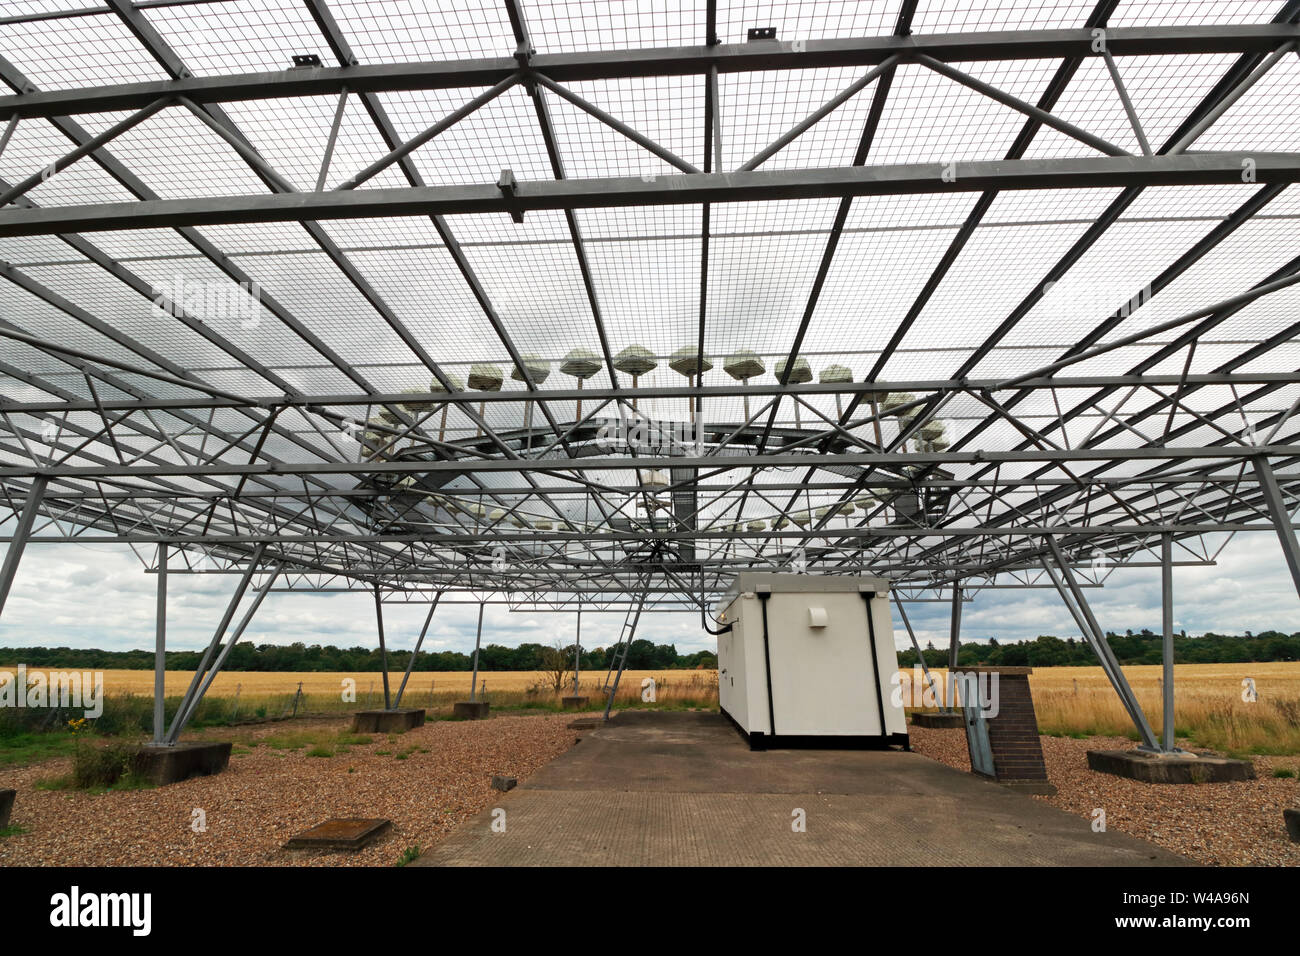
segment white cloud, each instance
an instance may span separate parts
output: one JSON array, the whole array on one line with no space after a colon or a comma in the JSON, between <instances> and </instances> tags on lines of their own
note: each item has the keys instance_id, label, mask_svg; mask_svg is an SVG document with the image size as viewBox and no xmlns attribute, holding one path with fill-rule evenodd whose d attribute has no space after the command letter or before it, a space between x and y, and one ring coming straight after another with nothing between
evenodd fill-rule
<instances>
[{"instance_id":1,"label":"white cloud","mask_svg":"<svg viewBox=\"0 0 1300 956\"><path fill-rule=\"evenodd\" d=\"M27 548L0 623L0 646L32 645L152 649L156 582L127 547L104 545L44 544ZM1300 603L1275 538L1269 533L1234 538L1213 567L1175 568L1175 622L1187 631L1300 630ZM375 647L377 639L373 598L368 594L274 594L267 597L246 638L255 643L312 643ZM1078 634L1073 621L1053 589L983 591L963 609L962 639L1018 641L1047 633L1065 637ZM174 650L205 647L238 580L234 575L173 574L169 576L168 646ZM1115 569L1102 587L1086 591L1099 623L1108 630L1160 628L1159 570L1155 568ZM489 604L484 617L483 644L571 643L575 632L575 613L514 612ZM715 639L700 628L698 613L651 613L642 617L637 637L676 645L680 653L716 648ZM437 610L424 646L428 649L470 651L474 647L478 606L445 602ZM411 648L427 615L426 605L384 604L385 631L391 648ZM945 647L949 636L949 603L910 604L908 611L919 641ZM581 620L584 647L609 646L618 639L623 613L587 611ZM895 616L896 644L909 646L901 621Z\"/></svg>"}]
</instances>

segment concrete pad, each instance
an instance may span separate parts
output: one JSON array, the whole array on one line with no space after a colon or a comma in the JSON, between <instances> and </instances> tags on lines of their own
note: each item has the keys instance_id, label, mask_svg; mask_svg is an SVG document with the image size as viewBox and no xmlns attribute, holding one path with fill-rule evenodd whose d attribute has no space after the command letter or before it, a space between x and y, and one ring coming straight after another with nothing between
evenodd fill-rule
<instances>
[{"instance_id":1,"label":"concrete pad","mask_svg":"<svg viewBox=\"0 0 1300 956\"><path fill-rule=\"evenodd\" d=\"M911 713L910 721L913 726L935 729L955 729L964 727L964 716L958 713L919 712Z\"/></svg>"},{"instance_id":2,"label":"concrete pad","mask_svg":"<svg viewBox=\"0 0 1300 956\"><path fill-rule=\"evenodd\" d=\"M1176 784L1192 784L1250 780L1256 778L1252 762L1206 755L1163 755L1134 750L1087 751L1089 769L1149 783Z\"/></svg>"},{"instance_id":3,"label":"concrete pad","mask_svg":"<svg viewBox=\"0 0 1300 956\"><path fill-rule=\"evenodd\" d=\"M169 746L146 744L138 747L131 767L158 787L186 780L198 776L215 775L228 767L232 746L231 742L187 742Z\"/></svg>"},{"instance_id":4,"label":"concrete pad","mask_svg":"<svg viewBox=\"0 0 1300 956\"><path fill-rule=\"evenodd\" d=\"M581 746L564 753L411 865L644 865L719 866L774 865L1190 865L1184 858L1119 832L1093 833L1089 821L912 752L883 750L823 751L751 751L718 714L629 711L585 736ZM505 810L505 830L493 829L496 809Z\"/></svg>"},{"instance_id":5,"label":"concrete pad","mask_svg":"<svg viewBox=\"0 0 1300 956\"><path fill-rule=\"evenodd\" d=\"M16 790L12 789L0 789L0 829L8 827L16 795Z\"/></svg>"},{"instance_id":6,"label":"concrete pad","mask_svg":"<svg viewBox=\"0 0 1300 956\"><path fill-rule=\"evenodd\" d=\"M426 719L426 711L422 709L400 709L398 710L378 710L357 712L354 716L351 733L402 733L423 725Z\"/></svg>"},{"instance_id":7,"label":"concrete pad","mask_svg":"<svg viewBox=\"0 0 1300 956\"><path fill-rule=\"evenodd\" d=\"M461 701L453 703L453 716L459 719L466 719L475 720L488 718L490 706L488 702L482 701Z\"/></svg>"},{"instance_id":8,"label":"concrete pad","mask_svg":"<svg viewBox=\"0 0 1300 956\"><path fill-rule=\"evenodd\" d=\"M320 849L353 850L361 849L388 831L392 825L388 819L346 818L328 820L294 836L284 845L284 849Z\"/></svg>"}]
</instances>

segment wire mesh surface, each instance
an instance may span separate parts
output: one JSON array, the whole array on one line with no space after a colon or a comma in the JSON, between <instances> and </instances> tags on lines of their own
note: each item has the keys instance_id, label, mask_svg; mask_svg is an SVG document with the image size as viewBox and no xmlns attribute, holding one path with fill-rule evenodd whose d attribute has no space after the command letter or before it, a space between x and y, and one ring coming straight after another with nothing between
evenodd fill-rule
<instances>
[{"instance_id":1,"label":"wire mesh surface","mask_svg":"<svg viewBox=\"0 0 1300 956\"><path fill-rule=\"evenodd\" d=\"M745 566L876 572L914 589L1035 584L1049 535L1075 560L1150 561L1164 534L1205 561L1204 534L1268 527L1277 512L1259 481L1258 462L1277 474L1283 509L1293 507L1299 285L1267 288L1299 274L1298 100L1297 3L1244 2L658 2L644 5L502 0L211 0L84 7L58 0L21 0L0 14L0 179L11 204L0 212L0 463L8 505L38 510L37 536L91 535L133 543L145 557L163 540L196 572L240 572L262 544L296 588L383 587L403 601L450 589L525 603L628 600L648 569L654 603L703 605ZM1105 158L1099 142L1151 173L1135 185L1042 181L1048 188L914 188L813 197L739 192L747 177L926 168L955 187L978 162L1069 164ZM568 208L369 212L366 197L484 187L689 183L707 174L733 174L704 201L650 199ZM217 210L175 226L23 231L21 223L58 208L89 216L109 202L179 207L188 200ZM222 216L258 197L305 200L317 194L355 198L355 214L328 218ZM1158 177L1160 159L1185 152L1242 165L1238 181L1175 182ZM998 34L997 54L948 62L932 39ZM1043 56L1045 30L1091 39L1098 25L1114 39L1113 61L1092 45ZM1274 180L1252 179L1246 164L1269 154L1287 162ZM914 41L963 75L946 75L906 45ZM89 108L108 91L132 101Z\"/></svg>"}]
</instances>

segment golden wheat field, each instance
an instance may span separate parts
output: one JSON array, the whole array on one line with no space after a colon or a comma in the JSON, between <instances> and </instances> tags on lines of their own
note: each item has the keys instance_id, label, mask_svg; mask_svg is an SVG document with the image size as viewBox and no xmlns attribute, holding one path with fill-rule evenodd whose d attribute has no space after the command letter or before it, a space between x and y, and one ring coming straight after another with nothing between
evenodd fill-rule
<instances>
[{"instance_id":1,"label":"golden wheat field","mask_svg":"<svg viewBox=\"0 0 1300 956\"><path fill-rule=\"evenodd\" d=\"M342 693L345 679L354 679L358 699L363 700L372 687L376 695L382 695L382 675L378 672L285 672L231 671L218 674L209 692L209 697L233 697L238 688L241 698L257 698L296 693L300 681L304 695L319 696ZM472 672L426 672L412 673L407 691L408 695L461 691L469 693ZM490 691L517 692L548 683L547 675L538 671L484 671L479 673L479 687ZM109 669L103 671L105 692L109 696L128 694L152 695L153 691L153 672L146 670ZM710 682L715 680L716 670L676 670L658 671L629 669L624 674L623 683L638 686L643 678L652 676L659 685L691 681L696 678ZM167 696L178 696L186 691L193 675L192 671L167 671L164 691ZM589 689L589 681L603 682L606 673L603 668L598 671L584 672L580 676L585 689ZM401 670L390 673L390 683L394 691L403 676Z\"/></svg>"},{"instance_id":2,"label":"golden wheat field","mask_svg":"<svg viewBox=\"0 0 1300 956\"><path fill-rule=\"evenodd\" d=\"M1182 664L1175 666L1176 732L1186 744L1233 753L1300 753L1300 662ZM382 676L376 672L240 672L220 673L207 697L211 702L232 701L231 712L242 714L262 704L272 714L287 713L301 681L304 709L316 712L383 705ZM1055 735L1134 735L1133 726L1100 667L1054 667L1035 669L1030 678L1041 733ZM621 697L630 700L637 696L645 677L655 678L659 704L716 702L716 670L629 670L624 674ZM479 673L479 692L508 705L551 695L552 680L538 671L492 671ZM469 693L471 673L467 672L415 672L411 677L403 703L413 706L441 707ZM1156 733L1163 723L1159 666L1134 666L1123 669ZM106 695L152 695L154 682L151 670L104 670ZM193 672L169 671L166 676L166 696L179 697L188 687ZM606 675L603 669L583 673L580 693L597 696ZM343 701L344 680L355 680L355 704ZM1243 700L1243 680L1253 679L1257 700ZM394 695L403 674L389 674Z\"/></svg>"},{"instance_id":3,"label":"golden wheat field","mask_svg":"<svg viewBox=\"0 0 1300 956\"><path fill-rule=\"evenodd\" d=\"M1300 697L1300 662L1270 662L1264 663L1178 664L1175 669L1176 694L1239 700L1244 677L1253 678L1261 701L1276 697ZM217 675L210 693L215 696L232 696L238 686L243 694L258 696L295 692L300 681L305 694L324 694L341 690L343 679L354 678L358 691L365 692L371 682L381 689L382 676L377 672L286 672L228 671ZM1081 695L1086 691L1110 689L1101 667L1040 667L1029 677L1036 697L1074 691L1076 684ZM153 671L112 669L103 671L107 694L152 694ZM546 681L546 675L539 671L482 671L478 679L501 691L520 691ZM469 690L471 672L416 672L412 674L410 688L428 691L432 684L438 691ZM643 677L654 677L657 682L715 678L716 670L627 670L623 680L639 683ZM1136 693L1158 693L1161 668L1155 665L1124 666L1123 671ZM193 671L167 671L166 694L182 694L189 685ZM604 669L582 673L583 681L604 677ZM390 674L390 680L401 681L401 671ZM940 676L945 671L937 667L932 672Z\"/></svg>"}]
</instances>

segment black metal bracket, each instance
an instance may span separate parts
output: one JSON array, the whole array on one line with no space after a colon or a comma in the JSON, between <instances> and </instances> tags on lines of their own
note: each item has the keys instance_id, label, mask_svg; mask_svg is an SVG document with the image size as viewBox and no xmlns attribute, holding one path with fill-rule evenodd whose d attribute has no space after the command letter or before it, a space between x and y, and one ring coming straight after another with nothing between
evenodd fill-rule
<instances>
[{"instance_id":1,"label":"black metal bracket","mask_svg":"<svg viewBox=\"0 0 1300 956\"><path fill-rule=\"evenodd\" d=\"M497 185L503 195L508 199L515 199L517 192L517 181L511 169L504 169L501 173ZM515 207L509 210L512 221L519 223L523 222L524 213Z\"/></svg>"}]
</instances>

